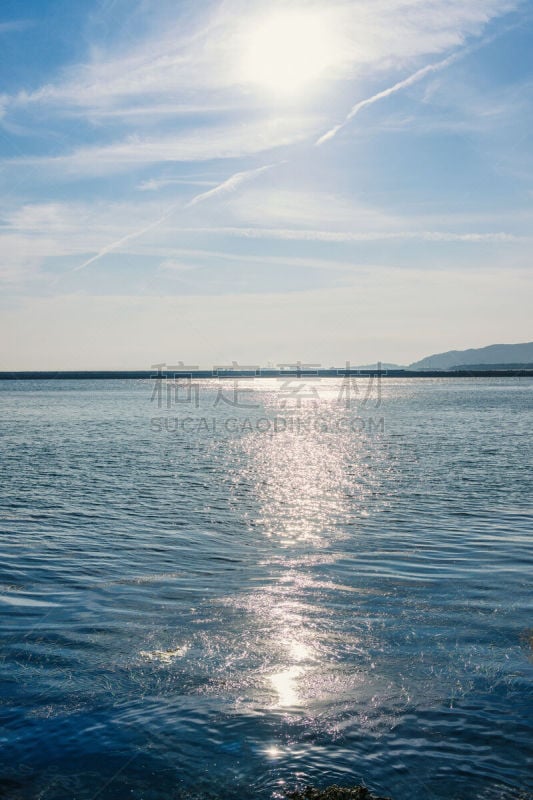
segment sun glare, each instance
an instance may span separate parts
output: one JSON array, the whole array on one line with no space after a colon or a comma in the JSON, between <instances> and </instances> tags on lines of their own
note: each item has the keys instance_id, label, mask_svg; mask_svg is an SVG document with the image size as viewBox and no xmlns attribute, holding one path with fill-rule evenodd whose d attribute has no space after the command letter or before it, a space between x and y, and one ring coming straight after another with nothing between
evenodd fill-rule
<instances>
[{"instance_id":1,"label":"sun glare","mask_svg":"<svg viewBox=\"0 0 533 800\"><path fill-rule=\"evenodd\" d=\"M243 70L245 80L275 94L295 94L302 91L322 76L325 71L335 63L337 55L334 39L323 15L317 12L303 11L281 11L256 20L247 34Z\"/></svg>"}]
</instances>

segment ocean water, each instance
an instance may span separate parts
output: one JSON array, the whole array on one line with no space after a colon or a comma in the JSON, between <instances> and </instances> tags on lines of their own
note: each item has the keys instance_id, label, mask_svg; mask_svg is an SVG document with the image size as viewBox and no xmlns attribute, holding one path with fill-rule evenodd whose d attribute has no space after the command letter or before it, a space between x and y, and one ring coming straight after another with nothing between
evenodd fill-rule
<instances>
[{"instance_id":1,"label":"ocean water","mask_svg":"<svg viewBox=\"0 0 533 800\"><path fill-rule=\"evenodd\" d=\"M278 797L295 786L361 783L396 800L526 798L531 790L533 624L531 616L532 512L531 494L533 381L529 379L383 379L381 385L328 380L306 385L279 381L202 382L176 390L172 383L144 381L0 381L1 455L0 608L1 612L0 796L13 800L107 800L197 797Z\"/></svg>"}]
</instances>

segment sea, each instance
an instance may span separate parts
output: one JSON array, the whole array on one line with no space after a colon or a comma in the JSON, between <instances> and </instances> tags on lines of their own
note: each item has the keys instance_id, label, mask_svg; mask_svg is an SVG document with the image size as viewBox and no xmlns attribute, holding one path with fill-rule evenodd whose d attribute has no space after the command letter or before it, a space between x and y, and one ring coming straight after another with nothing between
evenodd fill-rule
<instances>
[{"instance_id":1,"label":"sea","mask_svg":"<svg viewBox=\"0 0 533 800\"><path fill-rule=\"evenodd\" d=\"M137 380L0 380L0 640L0 797L15 800L117 800L279 798L304 787L365 785L378 796L402 800L524 800L532 797L533 694L532 545L533 380L529 378L393 378L285 379Z\"/></svg>"}]
</instances>

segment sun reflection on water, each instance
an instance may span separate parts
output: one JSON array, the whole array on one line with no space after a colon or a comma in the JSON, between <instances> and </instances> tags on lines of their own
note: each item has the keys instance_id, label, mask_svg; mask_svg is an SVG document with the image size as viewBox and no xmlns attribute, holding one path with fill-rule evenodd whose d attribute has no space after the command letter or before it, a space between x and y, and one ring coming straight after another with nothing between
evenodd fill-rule
<instances>
[{"instance_id":1,"label":"sun reflection on water","mask_svg":"<svg viewBox=\"0 0 533 800\"><path fill-rule=\"evenodd\" d=\"M368 452L369 443L349 430L332 436L317 423L325 414L330 421L346 412L333 401L338 392L330 387L331 398L320 404L311 402L297 406L291 419L301 421L264 436L250 435L233 444L240 449L239 474L235 479L236 493L242 485L251 488L250 518L254 528L272 540L272 563L277 565L277 577L240 600L246 609L254 615L258 629L262 631L258 645L262 654L261 678L268 693L267 705L284 713L310 715L314 704L320 704L355 682L353 676L340 675L333 670L335 642L327 629L328 612L323 601L326 593L344 588L323 580L317 581L312 568L312 552L323 557L328 564L335 561L335 546L340 540L353 535L359 519L368 513L373 484L380 477L369 467ZM280 406L275 390L264 402L267 413L277 414ZM280 544L288 555L285 566L280 560L280 550ZM266 753L275 758L279 751L273 746ZM357 681L364 680L358 670ZM347 590L358 591L350 586Z\"/></svg>"},{"instance_id":2,"label":"sun reflection on water","mask_svg":"<svg viewBox=\"0 0 533 800\"><path fill-rule=\"evenodd\" d=\"M259 524L267 536L277 536L287 547L299 542L319 547L334 536L345 535L346 523L356 519L365 509L369 488L364 459L366 446L362 438L349 431L333 435L321 427L320 420L327 419L331 425L345 412L334 402L329 400L317 405L311 402L283 412L287 426L273 434L263 436L251 435L238 444L245 449L240 479L253 487L254 500L257 506L254 524ZM273 393L265 403L267 414L277 415L279 408L279 398Z\"/></svg>"},{"instance_id":3,"label":"sun reflection on water","mask_svg":"<svg viewBox=\"0 0 533 800\"><path fill-rule=\"evenodd\" d=\"M283 752L280 747L275 746L271 746L267 748L266 747L265 754L270 758L279 758L282 756Z\"/></svg>"},{"instance_id":4,"label":"sun reflection on water","mask_svg":"<svg viewBox=\"0 0 533 800\"><path fill-rule=\"evenodd\" d=\"M293 707L299 705L299 697L296 683L296 679L301 676L305 670L300 666L293 666L287 669L269 676L269 681L276 692L278 696L278 700L277 705L281 707Z\"/></svg>"},{"instance_id":5,"label":"sun reflection on water","mask_svg":"<svg viewBox=\"0 0 533 800\"><path fill-rule=\"evenodd\" d=\"M308 645L301 641L291 640L287 644L290 655L295 661L299 661L311 659L313 656L313 651Z\"/></svg>"}]
</instances>

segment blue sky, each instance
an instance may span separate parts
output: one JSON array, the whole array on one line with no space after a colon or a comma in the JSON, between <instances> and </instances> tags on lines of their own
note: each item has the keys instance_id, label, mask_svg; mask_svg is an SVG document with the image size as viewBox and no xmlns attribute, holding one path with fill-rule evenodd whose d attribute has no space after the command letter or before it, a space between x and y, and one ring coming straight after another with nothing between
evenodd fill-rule
<instances>
[{"instance_id":1,"label":"blue sky","mask_svg":"<svg viewBox=\"0 0 533 800\"><path fill-rule=\"evenodd\" d=\"M0 369L149 368L152 363L197 363L319 361L325 364L382 360L408 363L435 351L530 339L533 150L530 139L533 92L533 17L529 4L507 0L378 0L361 2L295 0L203 2L112 0L72 3L65 0L4 0L0 13L0 280L2 284Z\"/></svg>"}]
</instances>

